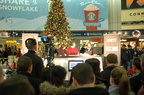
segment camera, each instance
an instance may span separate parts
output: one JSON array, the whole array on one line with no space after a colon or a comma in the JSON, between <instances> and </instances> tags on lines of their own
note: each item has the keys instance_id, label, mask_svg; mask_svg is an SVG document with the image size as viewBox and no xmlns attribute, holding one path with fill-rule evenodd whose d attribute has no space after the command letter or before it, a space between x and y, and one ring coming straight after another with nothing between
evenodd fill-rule
<instances>
[{"instance_id":1,"label":"camera","mask_svg":"<svg viewBox=\"0 0 144 95\"><path fill-rule=\"evenodd\" d=\"M53 63L54 55L56 50L53 45L52 42L53 36L43 36L45 37L41 37L41 41L45 44L46 54L47 58L46 56L47 60L47 63L48 61L47 66L51 67L55 65Z\"/></svg>"},{"instance_id":2,"label":"camera","mask_svg":"<svg viewBox=\"0 0 144 95\"><path fill-rule=\"evenodd\" d=\"M41 41L45 44L51 44L52 42L52 38L54 37L50 36L43 36L45 37L41 37Z\"/></svg>"}]
</instances>

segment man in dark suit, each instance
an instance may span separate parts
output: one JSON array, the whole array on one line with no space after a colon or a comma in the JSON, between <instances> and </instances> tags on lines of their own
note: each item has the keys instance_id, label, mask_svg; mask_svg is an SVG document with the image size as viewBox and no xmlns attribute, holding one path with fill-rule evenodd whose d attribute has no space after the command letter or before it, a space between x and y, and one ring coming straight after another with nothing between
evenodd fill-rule
<instances>
[{"instance_id":1,"label":"man in dark suit","mask_svg":"<svg viewBox=\"0 0 144 95\"><path fill-rule=\"evenodd\" d=\"M32 64L33 68L32 73L32 75L35 77L40 79L40 75L42 71L42 70L44 67L43 63L42 58L40 58L37 54L36 56L37 44L36 39L32 38L28 38L25 42L25 44L28 50L29 51L22 56L29 56L27 57L31 58L33 66Z\"/></svg>"}]
</instances>

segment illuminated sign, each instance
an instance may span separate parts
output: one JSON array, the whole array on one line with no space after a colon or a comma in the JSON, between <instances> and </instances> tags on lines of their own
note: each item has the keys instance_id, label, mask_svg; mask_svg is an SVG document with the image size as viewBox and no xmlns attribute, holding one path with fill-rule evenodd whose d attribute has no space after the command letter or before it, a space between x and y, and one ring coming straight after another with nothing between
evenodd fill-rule
<instances>
[{"instance_id":1,"label":"illuminated sign","mask_svg":"<svg viewBox=\"0 0 144 95\"><path fill-rule=\"evenodd\" d=\"M18 41L14 40L6 40L6 43L16 43Z\"/></svg>"}]
</instances>

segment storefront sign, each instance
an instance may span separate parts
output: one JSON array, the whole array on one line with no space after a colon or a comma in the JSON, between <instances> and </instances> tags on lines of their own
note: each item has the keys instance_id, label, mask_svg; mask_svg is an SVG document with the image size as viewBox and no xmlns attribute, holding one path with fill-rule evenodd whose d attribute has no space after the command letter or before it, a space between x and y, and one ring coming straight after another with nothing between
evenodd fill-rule
<instances>
[{"instance_id":1,"label":"storefront sign","mask_svg":"<svg viewBox=\"0 0 144 95\"><path fill-rule=\"evenodd\" d=\"M18 41L14 40L6 40L6 43L16 43Z\"/></svg>"},{"instance_id":2,"label":"storefront sign","mask_svg":"<svg viewBox=\"0 0 144 95\"><path fill-rule=\"evenodd\" d=\"M72 32L72 36L74 37L83 36L102 36L103 34L103 32Z\"/></svg>"},{"instance_id":3,"label":"storefront sign","mask_svg":"<svg viewBox=\"0 0 144 95\"><path fill-rule=\"evenodd\" d=\"M143 29L144 25L144 10L143 12L144 8L144 0L121 0L122 2L122 10L121 12L122 16L121 14L122 19L121 17L122 21L122 29Z\"/></svg>"}]
</instances>

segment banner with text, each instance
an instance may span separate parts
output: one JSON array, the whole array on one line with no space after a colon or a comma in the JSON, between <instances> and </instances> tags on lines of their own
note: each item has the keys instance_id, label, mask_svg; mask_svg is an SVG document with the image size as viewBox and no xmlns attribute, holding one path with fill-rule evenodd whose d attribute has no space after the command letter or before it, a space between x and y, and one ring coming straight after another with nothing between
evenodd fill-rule
<instances>
[{"instance_id":1,"label":"banner with text","mask_svg":"<svg viewBox=\"0 0 144 95\"><path fill-rule=\"evenodd\" d=\"M47 0L0 0L0 30L42 30L44 29L44 25L46 22L46 18L48 9Z\"/></svg>"},{"instance_id":2,"label":"banner with text","mask_svg":"<svg viewBox=\"0 0 144 95\"><path fill-rule=\"evenodd\" d=\"M37 31L44 30L44 26L47 20L48 11L50 11L49 8L52 1L50 0L0 0L0 26L1 24L0 30L33 30ZM108 0L62 0L62 1L64 4L65 11L67 18L67 19L70 24L71 29L69 30L108 30Z\"/></svg>"},{"instance_id":3,"label":"banner with text","mask_svg":"<svg viewBox=\"0 0 144 95\"><path fill-rule=\"evenodd\" d=\"M144 25L144 10L143 12L144 8L144 0L122 0L122 16L121 14L122 20L122 29L143 29Z\"/></svg>"}]
</instances>

